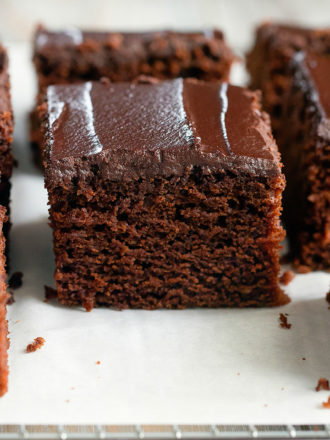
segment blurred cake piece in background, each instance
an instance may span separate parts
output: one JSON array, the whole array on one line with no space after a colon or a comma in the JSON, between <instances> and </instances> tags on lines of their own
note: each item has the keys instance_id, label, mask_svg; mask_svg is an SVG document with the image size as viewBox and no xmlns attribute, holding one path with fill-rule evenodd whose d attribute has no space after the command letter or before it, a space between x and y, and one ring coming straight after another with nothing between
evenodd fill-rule
<instances>
[{"instance_id":1,"label":"blurred cake piece in background","mask_svg":"<svg viewBox=\"0 0 330 440\"><path fill-rule=\"evenodd\" d=\"M231 65L234 59L233 53L226 43L222 32L218 30L210 30L192 33L168 31L137 33L85 32L74 28L60 32L53 32L39 26L35 34L33 60L37 72L39 87L56 84L98 79L102 77L107 77L112 81L130 81L141 75L148 75L162 79L167 79L179 77L192 77L205 80L228 80Z\"/></svg>"},{"instance_id":2,"label":"blurred cake piece in background","mask_svg":"<svg viewBox=\"0 0 330 440\"><path fill-rule=\"evenodd\" d=\"M251 76L251 87L259 89L263 92L263 106L271 115L272 126L282 155L287 182L287 187L284 193L283 216L288 234L293 262L298 269L307 270L330 270L330 264L330 51L330 29L315 30L265 23L257 29L255 45L247 57L247 66Z\"/></svg>"}]
</instances>

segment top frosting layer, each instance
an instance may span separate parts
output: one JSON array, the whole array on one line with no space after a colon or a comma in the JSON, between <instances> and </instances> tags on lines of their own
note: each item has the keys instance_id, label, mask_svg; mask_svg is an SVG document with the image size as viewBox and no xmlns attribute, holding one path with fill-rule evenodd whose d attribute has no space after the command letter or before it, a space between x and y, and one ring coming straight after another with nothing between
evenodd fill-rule
<instances>
[{"instance_id":1,"label":"top frosting layer","mask_svg":"<svg viewBox=\"0 0 330 440\"><path fill-rule=\"evenodd\" d=\"M269 173L279 173L280 169L277 149L271 134L269 124L261 113L257 95L245 89L222 83L210 83L181 78L176 80L144 84L92 82L70 85L49 86L47 90L48 114L48 138L47 148L48 166L63 168L72 166L72 159L85 157L97 162L107 169L109 176L116 179L121 175L157 174L161 172L179 174L186 166L203 165L216 168L222 166L231 167L238 166L254 172Z\"/></svg>"}]
</instances>

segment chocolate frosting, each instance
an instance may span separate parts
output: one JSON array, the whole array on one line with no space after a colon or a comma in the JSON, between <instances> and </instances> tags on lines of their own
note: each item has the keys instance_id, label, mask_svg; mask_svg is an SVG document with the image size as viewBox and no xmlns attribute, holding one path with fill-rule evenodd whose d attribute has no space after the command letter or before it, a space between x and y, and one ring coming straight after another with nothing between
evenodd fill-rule
<instances>
[{"instance_id":1,"label":"chocolate frosting","mask_svg":"<svg viewBox=\"0 0 330 440\"><path fill-rule=\"evenodd\" d=\"M90 82L78 84L49 86L47 90L48 116L46 123L48 130L46 136L46 176L54 185L66 178L72 178L73 172L85 176L92 164L97 165L104 178L115 180L137 178L143 176L182 175L188 167L199 166L214 170L226 168L236 172L242 171L262 175L280 175L280 166L277 148L272 137L268 120L260 110L258 95L245 89L222 83L210 83L180 78L175 80L148 84Z\"/></svg>"},{"instance_id":2,"label":"chocolate frosting","mask_svg":"<svg viewBox=\"0 0 330 440\"><path fill-rule=\"evenodd\" d=\"M330 69L330 55L318 53L313 51L300 51L295 54L292 60L294 75L294 86L300 89L304 92L309 103L306 107L316 115L315 122L318 135L330 141L330 89L329 85Z\"/></svg>"}]
</instances>

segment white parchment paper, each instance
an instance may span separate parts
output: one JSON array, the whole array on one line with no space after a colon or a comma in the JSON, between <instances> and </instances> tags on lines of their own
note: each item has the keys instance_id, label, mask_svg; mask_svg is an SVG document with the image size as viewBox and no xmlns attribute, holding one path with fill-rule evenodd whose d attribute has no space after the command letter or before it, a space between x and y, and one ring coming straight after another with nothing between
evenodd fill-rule
<instances>
[{"instance_id":1,"label":"white parchment paper","mask_svg":"<svg viewBox=\"0 0 330 440\"><path fill-rule=\"evenodd\" d=\"M98 309L88 313L82 310L65 308L54 303L44 303L44 284L52 285L53 260L50 228L47 224L47 198L41 175L32 165L27 141L26 118L33 101L34 81L28 48L24 45L11 45L10 49L14 106L16 114L15 153L21 164L13 178L12 206L11 263L12 271L20 270L24 272L24 286L15 292L16 303L8 309L11 343L9 392L0 402L0 423L110 423L321 423L330 423L330 411L322 408L321 402L327 400L330 392L314 392L319 377L330 377L330 313L325 298L330 282L330 275L321 272L297 276L287 289L293 302L281 309L154 311L118 311ZM39 336L45 337L46 345L35 353L25 354L25 346ZM280 329L278 321L279 312L289 313L290 330Z\"/></svg>"}]
</instances>

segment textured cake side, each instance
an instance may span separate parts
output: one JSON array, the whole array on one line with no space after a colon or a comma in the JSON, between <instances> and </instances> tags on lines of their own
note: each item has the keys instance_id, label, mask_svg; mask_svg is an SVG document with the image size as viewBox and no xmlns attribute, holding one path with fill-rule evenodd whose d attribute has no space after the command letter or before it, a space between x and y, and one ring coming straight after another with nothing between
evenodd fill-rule
<instances>
[{"instance_id":1,"label":"textured cake side","mask_svg":"<svg viewBox=\"0 0 330 440\"><path fill-rule=\"evenodd\" d=\"M54 247L56 262L55 277L59 301L64 304L73 305L83 304L88 310L96 305L107 305L119 308L138 307L150 309L161 307L180 308L191 306L209 307L230 306L260 306L280 304L285 300L278 286L279 265L278 260L279 242L284 237L278 221L283 180L282 176L269 179L220 171L208 174L196 168L184 176L153 179L141 179L127 183L107 182L98 179L95 168L95 178L85 182L77 181L67 190L57 187L49 192L51 226L54 231Z\"/></svg>"},{"instance_id":2,"label":"textured cake side","mask_svg":"<svg viewBox=\"0 0 330 440\"><path fill-rule=\"evenodd\" d=\"M13 114L10 96L10 85L8 71L8 58L5 50L0 44L0 176L0 204L6 207L8 217L9 215L10 183L10 179L12 172L13 164L12 147L13 125ZM7 222L4 227L4 234L7 239L10 226L10 222ZM8 247L8 240L7 242L7 249Z\"/></svg>"},{"instance_id":3,"label":"textured cake side","mask_svg":"<svg viewBox=\"0 0 330 440\"><path fill-rule=\"evenodd\" d=\"M6 283L5 260L5 240L3 234L3 225L6 219L6 213L5 208L0 206L0 397L6 393L8 386L8 357L7 352L9 345L8 333L8 329L6 317L6 306L8 298L6 290Z\"/></svg>"}]
</instances>

